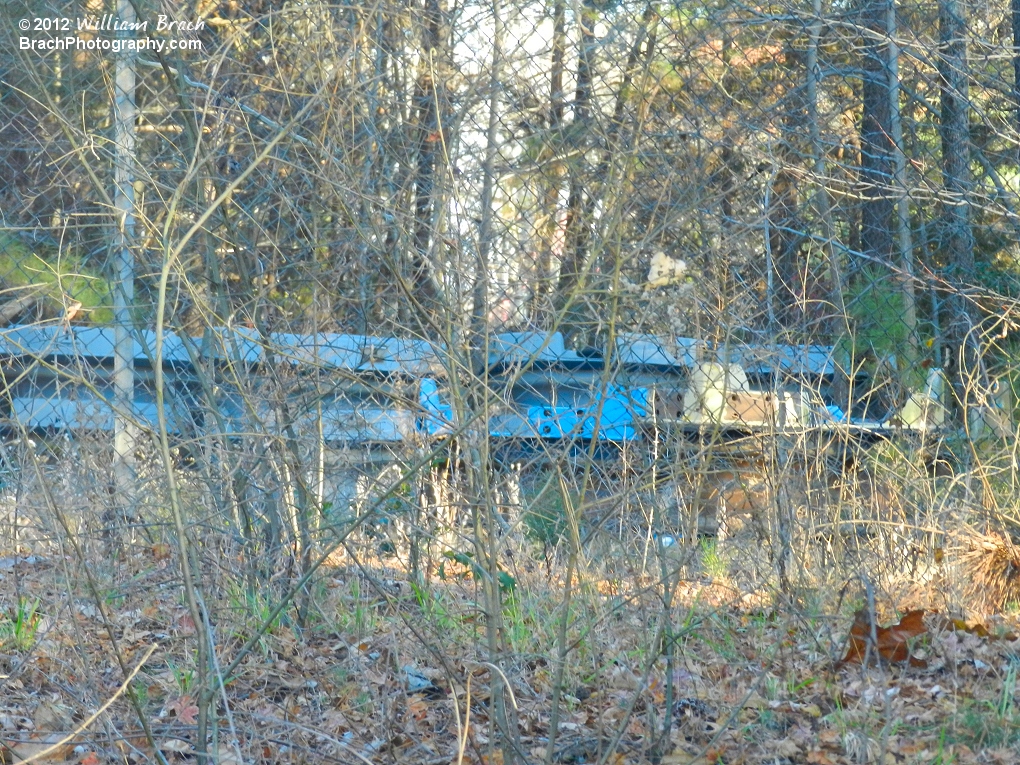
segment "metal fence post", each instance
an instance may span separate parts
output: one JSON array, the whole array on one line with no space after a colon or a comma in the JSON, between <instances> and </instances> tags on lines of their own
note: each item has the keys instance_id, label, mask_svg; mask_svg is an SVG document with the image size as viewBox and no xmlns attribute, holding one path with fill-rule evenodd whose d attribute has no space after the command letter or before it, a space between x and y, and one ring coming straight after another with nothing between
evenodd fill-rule
<instances>
[{"instance_id":1,"label":"metal fence post","mask_svg":"<svg viewBox=\"0 0 1020 765\"><path fill-rule=\"evenodd\" d=\"M135 429L133 424L134 396L133 340L131 330L134 293L134 264L131 246L134 234L135 126L137 111L135 99L136 70L135 51L122 50L116 53L114 97L114 113L116 156L114 172L114 199L117 227L114 243L113 267L115 324L114 337L113 407L114 411L114 477L118 504L128 510L133 503L131 493L134 477L134 453ZM117 9L119 17L130 31L136 17L131 0L118 0ZM124 41L133 32L121 31L117 36Z\"/></svg>"}]
</instances>

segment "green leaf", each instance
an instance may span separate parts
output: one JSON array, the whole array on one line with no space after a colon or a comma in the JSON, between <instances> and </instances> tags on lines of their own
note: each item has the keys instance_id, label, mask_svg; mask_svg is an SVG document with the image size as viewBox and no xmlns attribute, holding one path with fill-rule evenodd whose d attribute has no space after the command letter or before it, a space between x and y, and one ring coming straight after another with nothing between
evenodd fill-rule
<instances>
[{"instance_id":1,"label":"green leaf","mask_svg":"<svg viewBox=\"0 0 1020 765\"><path fill-rule=\"evenodd\" d=\"M510 593L515 592L516 585L516 581L513 576L502 570L498 571L498 581L500 588L503 592Z\"/></svg>"},{"instance_id":2,"label":"green leaf","mask_svg":"<svg viewBox=\"0 0 1020 765\"><path fill-rule=\"evenodd\" d=\"M460 552L451 550L447 550L442 554L447 558L468 567L474 567L473 559L473 554L471 553Z\"/></svg>"}]
</instances>

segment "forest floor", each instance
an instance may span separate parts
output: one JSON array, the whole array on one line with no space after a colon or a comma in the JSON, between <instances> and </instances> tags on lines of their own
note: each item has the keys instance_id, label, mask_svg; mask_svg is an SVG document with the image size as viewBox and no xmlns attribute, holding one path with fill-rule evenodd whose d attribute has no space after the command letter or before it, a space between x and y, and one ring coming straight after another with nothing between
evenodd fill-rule
<instances>
[{"instance_id":1,"label":"forest floor","mask_svg":"<svg viewBox=\"0 0 1020 765\"><path fill-rule=\"evenodd\" d=\"M637 572L626 582L579 577L573 587L553 762L578 764L797 763L1014 763L1020 761L1020 702L1017 697L1018 649L1015 619L965 623L931 611L909 614L910 602L879 612L873 635L871 617L834 593L805 592L784 600L771 593L734 586L720 573L675 580L669 593L657 577ZM322 569L302 628L285 611L217 692L215 729L210 748L218 763L406 763L410 765L505 762L504 752L493 746L488 693L494 680L479 583L451 561L426 587L413 586L392 559L353 566L349 560ZM193 762L197 726L195 625L182 599L178 565L166 544L134 547L115 560L5 554L0 560L0 722L3 762L68 761L83 764L156 762ZM546 763L557 671L564 582L540 564L517 576L502 615L503 669L513 687L520 762ZM264 592L205 590L221 667L270 615L272 601ZM124 693L125 677L145 660ZM211 572L231 561L208 561Z\"/></svg>"}]
</instances>

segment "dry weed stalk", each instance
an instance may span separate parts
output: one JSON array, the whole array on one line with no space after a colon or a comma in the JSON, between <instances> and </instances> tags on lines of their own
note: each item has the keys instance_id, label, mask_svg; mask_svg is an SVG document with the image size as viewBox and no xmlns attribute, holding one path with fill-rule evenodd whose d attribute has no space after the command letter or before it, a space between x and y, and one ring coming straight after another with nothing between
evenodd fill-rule
<instances>
[{"instance_id":1,"label":"dry weed stalk","mask_svg":"<svg viewBox=\"0 0 1020 765\"><path fill-rule=\"evenodd\" d=\"M972 529L967 529L958 535L959 558L963 584L964 601L985 612L998 611L1011 602L1020 601L1020 550L1009 536L1001 532L982 532Z\"/></svg>"}]
</instances>

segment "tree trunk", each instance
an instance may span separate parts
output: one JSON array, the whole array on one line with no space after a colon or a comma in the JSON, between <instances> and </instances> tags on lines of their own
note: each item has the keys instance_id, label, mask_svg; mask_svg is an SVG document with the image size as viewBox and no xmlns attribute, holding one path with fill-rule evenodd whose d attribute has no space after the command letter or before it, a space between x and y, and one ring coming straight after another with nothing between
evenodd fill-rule
<instances>
[{"instance_id":1,"label":"tree trunk","mask_svg":"<svg viewBox=\"0 0 1020 765\"><path fill-rule=\"evenodd\" d=\"M601 137L605 147L595 168L591 170L584 164L571 175L565 235L565 253L558 286L557 308L564 309L576 300L574 293L590 266L592 230L597 202L622 179L614 177L613 159L620 150L618 140L624 119L625 105L633 84L636 69L643 56L646 67L651 58L655 44L653 29L655 14L653 6L648 5L643 13L642 21L624 67L624 76L618 90L612 118ZM582 23L582 42L574 110L577 141L588 146L592 138L592 92L593 73L591 59L595 43L593 30L598 18L596 10L586 3ZM564 334L570 337L579 329L576 319L579 311L568 311L561 324Z\"/></svg>"},{"instance_id":2,"label":"tree trunk","mask_svg":"<svg viewBox=\"0 0 1020 765\"><path fill-rule=\"evenodd\" d=\"M894 208L892 191L893 159L890 124L890 81L886 55L886 7L889 0L862 0L860 16L865 39L862 84L862 118L860 130L861 151L860 170L861 194L861 250L867 255L885 262L890 261L893 253L893 223Z\"/></svg>"},{"instance_id":3,"label":"tree trunk","mask_svg":"<svg viewBox=\"0 0 1020 765\"><path fill-rule=\"evenodd\" d=\"M1013 55L1014 87L1013 92L1015 104L1018 128L1020 128L1020 0L1011 0L1012 31L1013 33Z\"/></svg>"},{"instance_id":4,"label":"tree trunk","mask_svg":"<svg viewBox=\"0 0 1020 765\"><path fill-rule=\"evenodd\" d=\"M793 171L799 156L796 144L803 126L804 96L803 88L791 87L786 94L786 106L782 118L782 136L776 151L777 168L772 183L768 213L769 221L769 245L779 283L774 295L776 305L781 307L778 316L780 324L791 330L805 318L807 280L803 272L802 244L804 240L799 208L797 174ZM796 53L792 44L787 47L786 58L793 68L797 66Z\"/></svg>"},{"instance_id":5,"label":"tree trunk","mask_svg":"<svg viewBox=\"0 0 1020 765\"><path fill-rule=\"evenodd\" d=\"M974 237L971 224L970 205L972 182L970 167L971 147L969 128L969 95L966 27L958 0L941 0L939 8L940 52L939 64L941 92L941 135L944 183L942 248L950 274L955 276L958 284L972 282L974 277ZM961 401L970 399L967 381L973 379L973 371L980 360L975 348L968 347L972 322L968 301L962 295L954 294L948 302L951 314L947 325L948 343L954 349L955 372ZM1014 0L1014 24L1018 24L1018 1Z\"/></svg>"},{"instance_id":6,"label":"tree trunk","mask_svg":"<svg viewBox=\"0 0 1020 765\"><path fill-rule=\"evenodd\" d=\"M442 82L446 61L444 53L446 49L442 0L424 0L424 26L419 77L415 90L414 103L417 116L416 146L417 160L415 187L413 250L411 257L410 285L424 307L434 307L439 294L434 273L436 229L440 201L437 197L436 181L444 155L440 106L445 103Z\"/></svg>"},{"instance_id":7,"label":"tree trunk","mask_svg":"<svg viewBox=\"0 0 1020 765\"><path fill-rule=\"evenodd\" d=\"M952 268L964 279L972 278L974 267L974 238L971 226L969 200L972 186L970 166L971 156L969 130L969 92L965 27L958 0L942 0L940 7L940 36L942 52L939 61L941 80L941 138L943 158L944 197L943 208L945 232L944 249Z\"/></svg>"},{"instance_id":8,"label":"tree trunk","mask_svg":"<svg viewBox=\"0 0 1020 765\"><path fill-rule=\"evenodd\" d=\"M818 58L819 47L823 29L821 0L813 0L813 19L809 29L809 38L805 61L807 72L807 103L806 107L816 188L813 203L822 229L823 245L829 269L830 286L829 291L831 303L834 309L830 322L834 339L847 330L847 320L844 293L845 288L840 260L834 245L835 237L832 215L832 202L827 186L827 173L818 112L818 90L821 83L821 70Z\"/></svg>"},{"instance_id":9,"label":"tree trunk","mask_svg":"<svg viewBox=\"0 0 1020 765\"><path fill-rule=\"evenodd\" d=\"M565 171L563 163L552 163L542 181L544 187L541 206L539 210L538 237L534 282L531 292L531 302L530 319L535 326L543 326L542 317L551 307L547 302L552 291L553 265L553 255L562 255L564 221L561 214L560 197L563 176ZM552 139L552 153L559 149L565 109L563 87L564 63L566 43L565 16L566 0L554 0L551 66L550 109L548 125L549 134Z\"/></svg>"},{"instance_id":10,"label":"tree trunk","mask_svg":"<svg viewBox=\"0 0 1020 765\"><path fill-rule=\"evenodd\" d=\"M494 235L493 225L494 165L497 153L501 80L502 50L502 21L500 17L499 0L493 0L493 48L489 84L488 122L486 132L486 146L484 159L477 262L473 295L473 332L477 341L476 349L481 355L485 344L483 336L489 322L490 258Z\"/></svg>"},{"instance_id":11,"label":"tree trunk","mask_svg":"<svg viewBox=\"0 0 1020 765\"><path fill-rule=\"evenodd\" d=\"M572 295L581 278L590 240L590 221L586 215L586 188L591 180L583 155L575 161L570 175L565 238L565 250L558 283L558 307L562 308L572 299ZM594 30L599 15L590 0L585 0L580 21L581 35L573 113L573 134L577 143L584 144L591 139L592 106L592 60L596 41Z\"/></svg>"},{"instance_id":12,"label":"tree trunk","mask_svg":"<svg viewBox=\"0 0 1020 765\"><path fill-rule=\"evenodd\" d=\"M863 0L860 17L864 39L864 61L862 83L863 108L861 130L861 251L871 263L858 280L860 291L882 301L880 310L869 309L867 314L859 313L866 304L850 305L851 315L873 335L858 351L865 356L853 361L854 366L866 359L868 350L875 350L871 360L872 388L866 398L884 402L878 416L891 414L905 398L908 389L924 381L918 364L912 242L910 224L906 158L904 154L900 104L899 55L896 33L897 20L894 0ZM875 263L887 265L898 289L884 285ZM877 280L868 284L860 279Z\"/></svg>"},{"instance_id":13,"label":"tree trunk","mask_svg":"<svg viewBox=\"0 0 1020 765\"><path fill-rule=\"evenodd\" d=\"M893 177L896 193L896 200L894 221L898 254L899 276L902 286L903 308L903 322L906 326L907 345L898 356L898 370L901 374L901 380L913 378L912 385L922 381L916 379L917 345L918 344L912 237L910 228L908 186L900 104L899 56L895 0L888 0L886 7L886 33L888 40L886 50L889 87L889 125L893 151Z\"/></svg>"}]
</instances>

